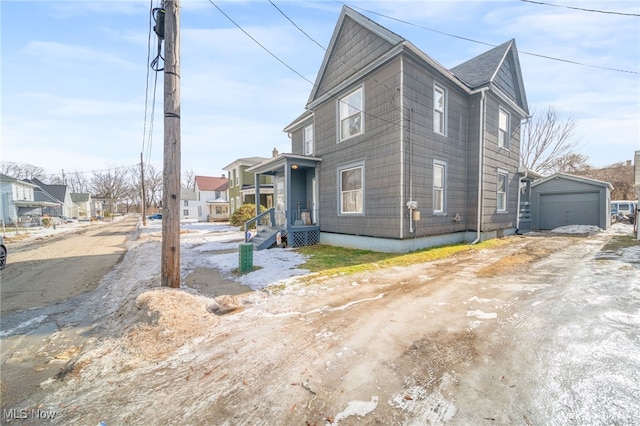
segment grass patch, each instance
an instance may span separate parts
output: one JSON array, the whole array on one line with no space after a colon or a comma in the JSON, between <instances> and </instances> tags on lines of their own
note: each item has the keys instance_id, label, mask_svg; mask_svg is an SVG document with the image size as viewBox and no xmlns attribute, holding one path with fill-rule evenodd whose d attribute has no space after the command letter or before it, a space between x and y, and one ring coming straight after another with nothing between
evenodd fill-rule
<instances>
[{"instance_id":1,"label":"grass patch","mask_svg":"<svg viewBox=\"0 0 640 426\"><path fill-rule=\"evenodd\" d=\"M450 257L458 253L495 247L510 243L510 238L488 240L475 245L463 243L440 246L403 254L377 252L365 250L353 249L324 245L318 245L306 247L301 247L296 250L307 257L307 261L301 267L316 273L314 278L319 276L348 275L360 272L376 270L382 268L406 266L433 261Z\"/></svg>"},{"instance_id":2,"label":"grass patch","mask_svg":"<svg viewBox=\"0 0 640 426\"><path fill-rule=\"evenodd\" d=\"M601 251L606 252L615 252L619 250L635 246L640 244L640 243L636 241L634 235L615 235L604 245Z\"/></svg>"}]
</instances>

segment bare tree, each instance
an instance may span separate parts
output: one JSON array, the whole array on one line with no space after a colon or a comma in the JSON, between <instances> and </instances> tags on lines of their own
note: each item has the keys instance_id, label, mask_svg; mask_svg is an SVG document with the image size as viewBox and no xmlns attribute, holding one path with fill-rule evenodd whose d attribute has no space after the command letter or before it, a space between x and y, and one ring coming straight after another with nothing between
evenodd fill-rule
<instances>
[{"instance_id":1,"label":"bare tree","mask_svg":"<svg viewBox=\"0 0 640 426\"><path fill-rule=\"evenodd\" d=\"M620 162L600 168L589 168L576 174L605 182L609 182L613 187L611 195L611 200L625 200L636 199L636 195L634 187L634 167L629 160L626 162Z\"/></svg>"},{"instance_id":2,"label":"bare tree","mask_svg":"<svg viewBox=\"0 0 640 426\"><path fill-rule=\"evenodd\" d=\"M54 175L49 180L49 184L67 185L71 193L86 193L90 192L90 182L83 172L74 171L68 174Z\"/></svg>"},{"instance_id":3,"label":"bare tree","mask_svg":"<svg viewBox=\"0 0 640 426\"><path fill-rule=\"evenodd\" d=\"M183 175L183 179L182 186L186 188L193 189L195 189L195 174L193 170L192 169L190 170L186 170Z\"/></svg>"},{"instance_id":4,"label":"bare tree","mask_svg":"<svg viewBox=\"0 0 640 426\"><path fill-rule=\"evenodd\" d=\"M36 166L28 163L4 162L0 162L0 173L1 173L19 180L36 178L44 181L45 174L45 170L41 167Z\"/></svg>"},{"instance_id":5,"label":"bare tree","mask_svg":"<svg viewBox=\"0 0 640 426\"><path fill-rule=\"evenodd\" d=\"M163 178L162 171L155 168L150 164L145 170L145 186L146 192L145 196L147 204L147 209L152 206L153 206L157 209L160 205L162 199L163 189Z\"/></svg>"},{"instance_id":6,"label":"bare tree","mask_svg":"<svg viewBox=\"0 0 640 426\"><path fill-rule=\"evenodd\" d=\"M91 181L91 187L96 197L101 198L106 198L109 202L109 209L112 214L116 212L117 203L124 200L130 187L129 170L125 168L115 168L103 173L95 173Z\"/></svg>"},{"instance_id":7,"label":"bare tree","mask_svg":"<svg viewBox=\"0 0 640 426\"><path fill-rule=\"evenodd\" d=\"M521 165L543 175L567 170L562 170L563 167L572 167L577 159L583 163L586 157L575 157L575 150L581 142L573 136L577 123L571 115L563 122L553 107L549 107L545 113L539 114L534 111L530 120L523 125L521 151Z\"/></svg>"}]
</instances>

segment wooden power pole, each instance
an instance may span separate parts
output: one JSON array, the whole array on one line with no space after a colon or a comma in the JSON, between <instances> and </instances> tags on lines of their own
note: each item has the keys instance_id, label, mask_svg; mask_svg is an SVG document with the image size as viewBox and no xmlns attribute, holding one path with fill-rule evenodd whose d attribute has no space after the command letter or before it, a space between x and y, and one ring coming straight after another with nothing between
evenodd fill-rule
<instances>
[{"instance_id":1,"label":"wooden power pole","mask_svg":"<svg viewBox=\"0 0 640 426\"><path fill-rule=\"evenodd\" d=\"M162 221L161 280L162 286L180 288L180 186L181 164L180 111L180 49L179 0L164 0L165 18L164 28L165 44L164 77L164 149Z\"/></svg>"}]
</instances>

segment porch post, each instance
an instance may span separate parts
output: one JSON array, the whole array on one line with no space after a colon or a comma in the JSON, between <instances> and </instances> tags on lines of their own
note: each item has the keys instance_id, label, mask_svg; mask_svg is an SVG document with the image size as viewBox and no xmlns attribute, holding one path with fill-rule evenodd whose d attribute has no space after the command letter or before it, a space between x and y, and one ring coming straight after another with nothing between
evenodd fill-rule
<instances>
[{"instance_id":1,"label":"porch post","mask_svg":"<svg viewBox=\"0 0 640 426\"><path fill-rule=\"evenodd\" d=\"M291 206L291 170L288 158L285 158L284 176L285 196L285 213L287 230L292 225L291 218L289 215L291 210L288 206Z\"/></svg>"},{"instance_id":2,"label":"porch post","mask_svg":"<svg viewBox=\"0 0 640 426\"><path fill-rule=\"evenodd\" d=\"M255 193L256 211L256 215L257 217L260 213L260 183L259 185L260 179L260 174L258 173L254 173L255 189Z\"/></svg>"}]
</instances>

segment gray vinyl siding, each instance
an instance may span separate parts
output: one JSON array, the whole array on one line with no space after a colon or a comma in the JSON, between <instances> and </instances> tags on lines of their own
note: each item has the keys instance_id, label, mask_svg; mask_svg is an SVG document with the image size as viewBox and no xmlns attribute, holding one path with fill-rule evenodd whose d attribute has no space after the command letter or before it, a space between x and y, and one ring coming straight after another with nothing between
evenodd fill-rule
<instances>
[{"instance_id":1,"label":"gray vinyl siding","mask_svg":"<svg viewBox=\"0 0 640 426\"><path fill-rule=\"evenodd\" d=\"M498 102L497 98L489 94L486 96L485 115L486 119L485 126L484 166L483 211L483 218L482 231L489 231L506 228L515 228L517 215L517 198L519 185L517 172L519 164L520 144L520 121L516 113ZM498 147L498 113L500 106L510 112L510 138L509 149ZM507 213L497 211L497 184L498 168L508 172Z\"/></svg>"},{"instance_id":2,"label":"gray vinyl siding","mask_svg":"<svg viewBox=\"0 0 640 426\"><path fill-rule=\"evenodd\" d=\"M468 136L466 149L467 167L467 174L466 215L462 217L462 221L466 225L467 229L477 231L478 181L479 165L480 133L481 123L483 119L480 115L482 108L482 97L479 93L469 98L468 103L469 106L468 110L469 114L468 125Z\"/></svg>"},{"instance_id":3,"label":"gray vinyl siding","mask_svg":"<svg viewBox=\"0 0 640 426\"><path fill-rule=\"evenodd\" d=\"M508 54L507 58L499 69L496 75L495 82L496 86L509 97L518 103L522 101L522 95L519 89L516 85L515 68L514 59L512 54Z\"/></svg>"},{"instance_id":4,"label":"gray vinyl siding","mask_svg":"<svg viewBox=\"0 0 640 426\"><path fill-rule=\"evenodd\" d=\"M338 99L358 86L350 88L314 109L315 123L315 146L316 156L323 158L319 168L319 204L320 224L322 232L330 232L390 238L398 238L400 233L400 214L403 201L400 192L400 112L393 102L398 102L397 91L400 79L400 61L396 60L379 69L376 73L367 77L364 82L364 133L337 143L338 127ZM339 169L354 162L363 162L365 179L363 183L364 197L364 215L351 216L339 214L339 191L337 178Z\"/></svg>"},{"instance_id":5,"label":"gray vinyl siding","mask_svg":"<svg viewBox=\"0 0 640 426\"><path fill-rule=\"evenodd\" d=\"M411 150L408 133L405 145L405 203L409 201L410 181L413 181L413 198L418 204L418 210L421 214L421 220L415 224L415 233L409 235L409 211L404 208L405 222L405 238L434 235L465 230L468 216L466 195L467 191L468 171L467 150L468 102L465 95L445 78L441 77L430 69L406 58L404 64L405 121L408 130L409 109L411 109L410 140L413 146L413 167L411 167ZM445 202L447 215L433 214L433 166L434 160L446 162ZM446 90L446 136L435 132L433 124L434 86L435 82ZM461 221L456 223L451 218L460 213Z\"/></svg>"},{"instance_id":6,"label":"gray vinyl siding","mask_svg":"<svg viewBox=\"0 0 640 426\"><path fill-rule=\"evenodd\" d=\"M349 18L346 21L335 43L334 58L329 64L321 81L319 87L318 95L322 95L328 92L338 84L347 79L368 64L376 59L387 51L392 47L389 43Z\"/></svg>"}]
</instances>

